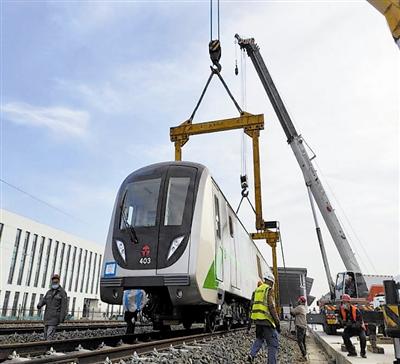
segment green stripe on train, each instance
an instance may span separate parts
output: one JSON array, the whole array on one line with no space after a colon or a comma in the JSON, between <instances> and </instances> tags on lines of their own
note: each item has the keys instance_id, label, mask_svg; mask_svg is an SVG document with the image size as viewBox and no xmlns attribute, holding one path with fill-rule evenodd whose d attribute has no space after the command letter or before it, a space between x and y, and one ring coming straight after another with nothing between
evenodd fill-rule
<instances>
[{"instance_id":1,"label":"green stripe on train","mask_svg":"<svg viewBox=\"0 0 400 364\"><path fill-rule=\"evenodd\" d=\"M216 290L218 288L218 284L216 278L215 269L215 265L214 260L212 264L210 267L203 285L203 288L212 289Z\"/></svg>"}]
</instances>

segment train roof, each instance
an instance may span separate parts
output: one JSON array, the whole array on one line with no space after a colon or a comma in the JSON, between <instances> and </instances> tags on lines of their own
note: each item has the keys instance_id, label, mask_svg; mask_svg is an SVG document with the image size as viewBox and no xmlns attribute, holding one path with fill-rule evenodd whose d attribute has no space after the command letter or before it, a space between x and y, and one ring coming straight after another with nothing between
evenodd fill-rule
<instances>
[{"instance_id":1,"label":"train roof","mask_svg":"<svg viewBox=\"0 0 400 364\"><path fill-rule=\"evenodd\" d=\"M161 169L163 169L170 166L184 166L197 168L201 173L208 168L205 167L205 166L199 163L190 162L186 161L169 161L165 162L161 162L145 166L136 170L131 173L126 177L124 182L129 182L131 178L131 177L141 175L141 174L145 175L154 170Z\"/></svg>"}]
</instances>

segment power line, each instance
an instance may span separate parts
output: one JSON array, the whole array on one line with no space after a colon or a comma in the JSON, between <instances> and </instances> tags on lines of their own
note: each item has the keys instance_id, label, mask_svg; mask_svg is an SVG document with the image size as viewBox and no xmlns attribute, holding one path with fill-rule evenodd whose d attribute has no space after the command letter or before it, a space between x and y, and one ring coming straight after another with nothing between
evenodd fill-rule
<instances>
[{"instance_id":1,"label":"power line","mask_svg":"<svg viewBox=\"0 0 400 364\"><path fill-rule=\"evenodd\" d=\"M86 224L84 221L57 207L38 197L26 191L21 188L10 183L1 178L0 177L0 182L1 182L14 189L45 205L69 217Z\"/></svg>"}]
</instances>

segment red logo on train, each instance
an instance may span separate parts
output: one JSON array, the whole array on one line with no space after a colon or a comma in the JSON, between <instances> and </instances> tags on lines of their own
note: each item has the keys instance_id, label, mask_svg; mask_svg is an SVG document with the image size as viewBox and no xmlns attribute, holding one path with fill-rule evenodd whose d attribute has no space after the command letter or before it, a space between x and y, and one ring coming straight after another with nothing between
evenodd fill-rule
<instances>
[{"instance_id":1,"label":"red logo on train","mask_svg":"<svg viewBox=\"0 0 400 364\"><path fill-rule=\"evenodd\" d=\"M147 244L143 246L141 250L141 255L142 257L146 257L150 256L150 249L149 244L148 246Z\"/></svg>"}]
</instances>

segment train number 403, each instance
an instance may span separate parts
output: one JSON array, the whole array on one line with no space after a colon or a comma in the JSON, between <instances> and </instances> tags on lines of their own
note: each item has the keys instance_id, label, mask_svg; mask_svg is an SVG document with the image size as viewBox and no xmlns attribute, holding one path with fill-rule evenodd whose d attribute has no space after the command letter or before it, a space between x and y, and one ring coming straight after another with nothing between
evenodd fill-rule
<instances>
[{"instance_id":1,"label":"train number 403","mask_svg":"<svg viewBox=\"0 0 400 364\"><path fill-rule=\"evenodd\" d=\"M139 261L140 264L150 264L151 262L151 258L149 257L142 257Z\"/></svg>"}]
</instances>

